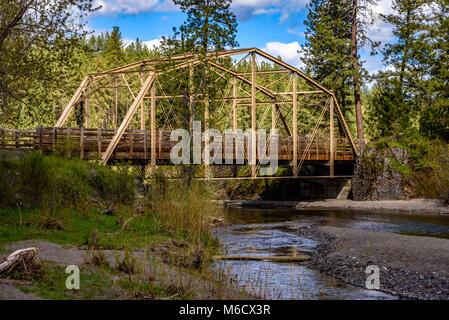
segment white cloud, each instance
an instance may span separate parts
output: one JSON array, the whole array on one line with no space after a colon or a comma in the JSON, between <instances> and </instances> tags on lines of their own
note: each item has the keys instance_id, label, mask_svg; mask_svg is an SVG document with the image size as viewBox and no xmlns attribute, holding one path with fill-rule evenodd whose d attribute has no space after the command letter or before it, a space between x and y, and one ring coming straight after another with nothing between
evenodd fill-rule
<instances>
[{"instance_id":1,"label":"white cloud","mask_svg":"<svg viewBox=\"0 0 449 320\"><path fill-rule=\"evenodd\" d=\"M144 45L146 45L149 50L153 49L161 44L161 40L163 39L157 38L155 39L146 41L142 41ZM136 40L126 39L124 39L123 41L126 48L128 46Z\"/></svg>"},{"instance_id":2,"label":"white cloud","mask_svg":"<svg viewBox=\"0 0 449 320\"><path fill-rule=\"evenodd\" d=\"M268 42L262 50L275 57L281 56L282 60L291 65L298 68L300 68L304 65L300 59L300 55L298 52L301 48L300 44L297 41L289 43L275 42Z\"/></svg>"},{"instance_id":3,"label":"white cloud","mask_svg":"<svg viewBox=\"0 0 449 320\"><path fill-rule=\"evenodd\" d=\"M280 13L280 21L283 22L294 12L298 12L305 7L309 0L234 0L231 5L234 12L239 20L247 20L256 15ZM138 14L144 12L168 12L179 11L179 9L173 2L173 0L95 0L95 5L100 5L103 7L96 13L104 15L113 16L119 14Z\"/></svg>"},{"instance_id":4,"label":"white cloud","mask_svg":"<svg viewBox=\"0 0 449 320\"><path fill-rule=\"evenodd\" d=\"M292 13L298 12L305 7L309 0L234 0L232 3L232 7L239 20L247 20L256 15L265 14L269 14L280 13L280 22L283 23L289 18Z\"/></svg>"},{"instance_id":5,"label":"white cloud","mask_svg":"<svg viewBox=\"0 0 449 320\"><path fill-rule=\"evenodd\" d=\"M161 42L162 39L154 39L152 40L142 42L150 49L150 50L160 46Z\"/></svg>"},{"instance_id":6,"label":"white cloud","mask_svg":"<svg viewBox=\"0 0 449 320\"><path fill-rule=\"evenodd\" d=\"M381 22L377 24L372 26L368 31L368 36L371 40L375 41L379 41L384 44L387 43L391 42L394 38L393 31L393 27L390 23Z\"/></svg>"},{"instance_id":7,"label":"white cloud","mask_svg":"<svg viewBox=\"0 0 449 320\"><path fill-rule=\"evenodd\" d=\"M138 14L144 12L157 11L161 11L160 8L165 9L162 11L170 11L170 6L165 3L168 1L150 0L95 0L95 6L101 6L101 9L96 13L104 15L113 16L120 14ZM173 1L169 0L171 4Z\"/></svg>"}]
</instances>

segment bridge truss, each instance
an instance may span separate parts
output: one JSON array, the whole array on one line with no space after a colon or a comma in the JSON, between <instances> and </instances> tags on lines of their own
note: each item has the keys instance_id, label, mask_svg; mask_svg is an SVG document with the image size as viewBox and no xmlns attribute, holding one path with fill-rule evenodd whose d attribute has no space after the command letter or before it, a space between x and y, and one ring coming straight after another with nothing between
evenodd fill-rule
<instances>
[{"instance_id":1,"label":"bridge truss","mask_svg":"<svg viewBox=\"0 0 449 320\"><path fill-rule=\"evenodd\" d=\"M327 160L330 167L330 177L334 176L334 164L338 157L338 137L343 138L343 160L353 160L356 154L356 147L334 93L296 68L256 48L249 48L218 52L210 52L204 57L192 53L141 61L85 77L56 123L55 128L75 127L81 111L84 128L103 128L113 130L105 148L99 147L98 155L105 164L116 156L120 145L129 140L129 130L136 130L144 135L143 142L145 150L142 156L154 167L162 157L162 133L186 126L184 114L189 108L190 116L203 121L205 129L212 127L220 130L229 129L253 129L253 133L263 129L278 129L286 138L287 159L292 168L293 176L298 176L305 161L311 160L311 150L316 145L317 160ZM257 176L257 165L252 165L252 178ZM253 147L251 152L256 152L256 139L252 139ZM205 85L212 94L202 94ZM205 83L204 74L208 76ZM346 147L351 154L349 158Z\"/></svg>"}]
</instances>

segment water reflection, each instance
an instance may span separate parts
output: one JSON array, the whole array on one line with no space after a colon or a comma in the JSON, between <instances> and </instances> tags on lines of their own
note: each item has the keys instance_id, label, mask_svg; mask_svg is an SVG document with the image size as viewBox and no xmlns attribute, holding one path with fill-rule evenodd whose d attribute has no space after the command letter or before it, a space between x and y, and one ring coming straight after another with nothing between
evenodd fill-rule
<instances>
[{"instance_id":1,"label":"water reflection","mask_svg":"<svg viewBox=\"0 0 449 320\"><path fill-rule=\"evenodd\" d=\"M264 210L229 210L230 224L216 231L216 235L221 238L227 249L226 255L283 256L290 256L295 253L307 253L312 254L319 243L313 240L298 235L297 230L301 228L309 228L314 225L329 226L417 235L449 238L449 217L433 216L366 213L340 213L328 211L311 211L307 212ZM250 292L262 298L273 299L395 299L395 297L383 293L345 285L333 278L324 276L297 263L280 263L268 261L221 261L221 267L229 268L235 282L244 287Z\"/></svg>"}]
</instances>

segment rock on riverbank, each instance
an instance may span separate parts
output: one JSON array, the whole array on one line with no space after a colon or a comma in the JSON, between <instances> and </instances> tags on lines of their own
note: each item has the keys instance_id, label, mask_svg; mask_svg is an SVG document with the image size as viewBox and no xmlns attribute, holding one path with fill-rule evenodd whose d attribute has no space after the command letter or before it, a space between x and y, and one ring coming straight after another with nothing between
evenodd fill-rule
<instances>
[{"instance_id":1,"label":"rock on riverbank","mask_svg":"<svg viewBox=\"0 0 449 320\"><path fill-rule=\"evenodd\" d=\"M355 165L354 176L352 180L352 199L358 201L389 200L403 200L411 198L413 195L412 188L407 180L403 176L402 171L409 170L409 157L407 149L396 147L391 147L380 150L375 147L365 147L358 158Z\"/></svg>"}]
</instances>

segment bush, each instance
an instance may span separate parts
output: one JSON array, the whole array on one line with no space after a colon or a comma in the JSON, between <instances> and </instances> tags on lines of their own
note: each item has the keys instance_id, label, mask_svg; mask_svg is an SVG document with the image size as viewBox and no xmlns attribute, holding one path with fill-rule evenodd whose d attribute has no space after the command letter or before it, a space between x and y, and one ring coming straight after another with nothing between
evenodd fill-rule
<instances>
[{"instance_id":1,"label":"bush","mask_svg":"<svg viewBox=\"0 0 449 320\"><path fill-rule=\"evenodd\" d=\"M134 179L128 166L119 167L115 169L77 159L67 159L58 157L42 156L38 151L29 154L20 160L8 161L1 161L0 166L2 183L0 189L0 206L11 206L46 207L52 209L63 206L82 206L87 203L88 197L93 198L101 202L123 203L134 200L135 194L135 188Z\"/></svg>"}]
</instances>

